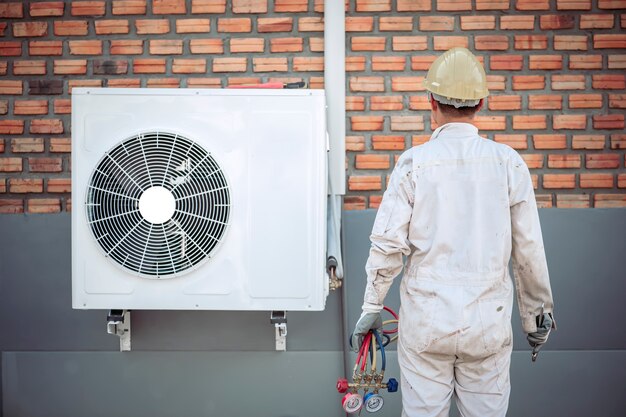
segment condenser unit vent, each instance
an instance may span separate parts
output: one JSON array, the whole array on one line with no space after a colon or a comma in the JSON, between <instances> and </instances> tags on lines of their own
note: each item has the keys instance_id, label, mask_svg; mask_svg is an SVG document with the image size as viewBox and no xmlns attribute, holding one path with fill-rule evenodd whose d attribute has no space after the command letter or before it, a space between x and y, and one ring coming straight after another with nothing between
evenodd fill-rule
<instances>
[{"instance_id":1,"label":"condenser unit vent","mask_svg":"<svg viewBox=\"0 0 626 417\"><path fill-rule=\"evenodd\" d=\"M157 131L137 134L121 142L105 153L93 171L88 182L85 205L87 221L95 240L108 258L125 269L146 278L167 278L176 276L205 262L217 248L224 236L228 225L230 209L229 187L224 173L214 157L205 149L192 140L175 133Z\"/></svg>"}]
</instances>

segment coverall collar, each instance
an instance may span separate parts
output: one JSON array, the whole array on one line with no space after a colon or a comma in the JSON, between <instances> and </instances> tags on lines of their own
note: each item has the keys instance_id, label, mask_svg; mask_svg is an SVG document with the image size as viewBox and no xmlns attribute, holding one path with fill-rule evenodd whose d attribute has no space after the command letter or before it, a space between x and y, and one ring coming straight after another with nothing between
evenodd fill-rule
<instances>
[{"instance_id":1,"label":"coverall collar","mask_svg":"<svg viewBox=\"0 0 626 417\"><path fill-rule=\"evenodd\" d=\"M452 123L447 123L439 127L435 130L431 136L430 140L434 140L442 134L446 137L454 138L471 137L475 137L478 133L478 128L470 123L454 122L450 122Z\"/></svg>"}]
</instances>

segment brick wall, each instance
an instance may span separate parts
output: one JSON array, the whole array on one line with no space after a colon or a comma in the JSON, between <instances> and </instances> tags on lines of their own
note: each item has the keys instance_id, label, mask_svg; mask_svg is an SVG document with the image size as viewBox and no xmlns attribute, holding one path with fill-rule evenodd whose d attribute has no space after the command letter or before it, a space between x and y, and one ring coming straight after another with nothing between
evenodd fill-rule
<instances>
[{"instance_id":1,"label":"brick wall","mask_svg":"<svg viewBox=\"0 0 626 417\"><path fill-rule=\"evenodd\" d=\"M626 134L623 127L626 103L626 0L352 0L346 1L347 101L347 152L348 190L344 205L348 209L376 208L395 160L404 150L427 140L432 129L421 81L434 57L450 47L460 45L470 48L484 61L492 95L476 123L485 136L518 149L531 169L541 207L626 207ZM167 87L218 88L241 83L306 80L312 88L323 88L323 0L115 0L111 1L29 1L0 3L0 213L57 212L70 209L70 96L72 87Z\"/></svg>"}]
</instances>

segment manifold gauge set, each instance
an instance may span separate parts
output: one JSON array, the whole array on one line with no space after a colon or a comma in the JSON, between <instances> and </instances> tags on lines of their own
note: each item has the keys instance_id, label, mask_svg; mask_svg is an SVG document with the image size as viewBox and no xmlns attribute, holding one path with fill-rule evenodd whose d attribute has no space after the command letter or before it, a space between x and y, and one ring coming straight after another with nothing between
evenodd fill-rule
<instances>
[{"instance_id":1,"label":"manifold gauge set","mask_svg":"<svg viewBox=\"0 0 626 417\"><path fill-rule=\"evenodd\" d=\"M367 411L372 413L380 411L384 404L384 398L378 393L382 390L386 390L391 393L398 391L398 381L391 377L387 382L383 382L386 365L385 347L397 339L397 328L389 330L377 330L368 332L358 352L354 368L351 383L345 378L338 379L336 386L339 393L344 394L342 401L342 407L348 413L359 413L363 408ZM387 307L383 307L395 318L384 322L383 326L399 322L397 314ZM380 359L380 369L377 368Z\"/></svg>"}]
</instances>

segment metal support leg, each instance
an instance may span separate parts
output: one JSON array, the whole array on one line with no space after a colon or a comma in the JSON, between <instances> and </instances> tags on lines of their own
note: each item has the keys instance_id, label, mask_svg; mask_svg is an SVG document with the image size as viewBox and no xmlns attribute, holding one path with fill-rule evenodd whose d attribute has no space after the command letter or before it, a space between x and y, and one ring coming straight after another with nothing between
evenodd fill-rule
<instances>
[{"instance_id":1,"label":"metal support leg","mask_svg":"<svg viewBox=\"0 0 626 417\"><path fill-rule=\"evenodd\" d=\"M107 316L107 333L118 336L120 339L120 351L131 351L131 324L130 311L126 310L110 310Z\"/></svg>"},{"instance_id":2,"label":"metal support leg","mask_svg":"<svg viewBox=\"0 0 626 417\"><path fill-rule=\"evenodd\" d=\"M287 324L286 311L272 311L270 315L270 321L275 327L275 346L276 351L286 351Z\"/></svg>"}]
</instances>

